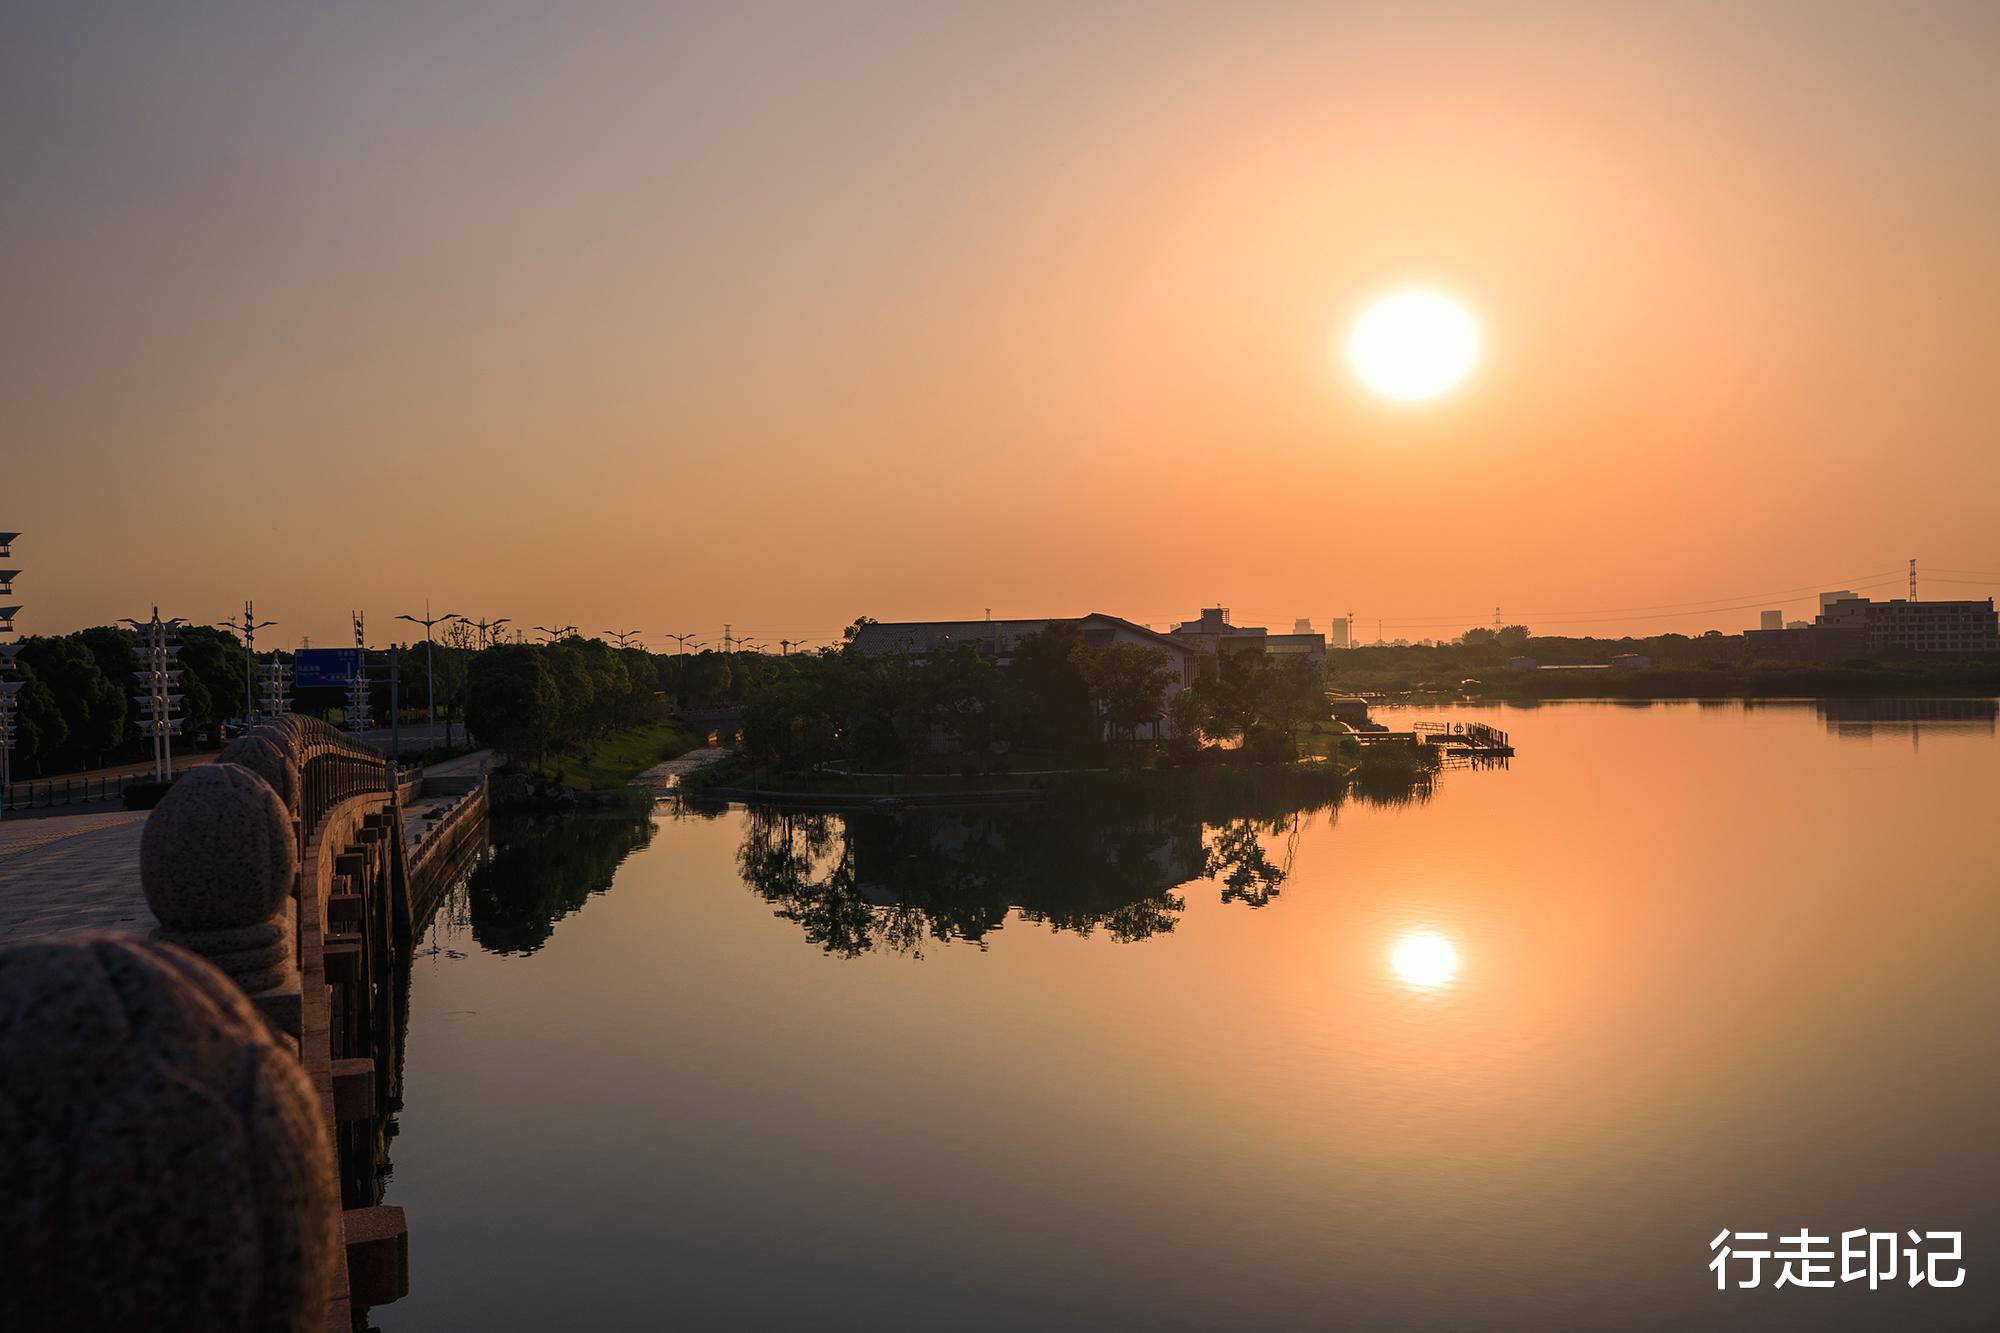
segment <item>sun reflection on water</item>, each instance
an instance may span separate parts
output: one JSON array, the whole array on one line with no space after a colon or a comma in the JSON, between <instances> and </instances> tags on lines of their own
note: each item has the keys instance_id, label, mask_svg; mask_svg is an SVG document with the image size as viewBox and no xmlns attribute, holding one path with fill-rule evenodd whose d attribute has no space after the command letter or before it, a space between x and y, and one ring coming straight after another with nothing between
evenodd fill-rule
<instances>
[{"instance_id":1,"label":"sun reflection on water","mask_svg":"<svg viewBox=\"0 0 2000 1333\"><path fill-rule=\"evenodd\" d=\"M1399 936L1390 954L1390 963L1398 979L1410 986L1427 991L1450 985L1459 970L1460 962L1458 952L1450 940L1433 930L1415 930Z\"/></svg>"}]
</instances>

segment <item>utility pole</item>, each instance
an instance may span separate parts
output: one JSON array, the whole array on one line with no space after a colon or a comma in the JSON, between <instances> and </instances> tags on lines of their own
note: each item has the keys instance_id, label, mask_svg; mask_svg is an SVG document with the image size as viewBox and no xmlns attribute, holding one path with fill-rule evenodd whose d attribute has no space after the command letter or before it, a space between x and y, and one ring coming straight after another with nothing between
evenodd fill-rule
<instances>
[{"instance_id":1,"label":"utility pole","mask_svg":"<svg viewBox=\"0 0 2000 1333\"><path fill-rule=\"evenodd\" d=\"M16 643L0 644L0 819L4 817L12 786L11 757L15 742L15 697L24 687L26 682L5 679L12 673L20 645ZM17 605L0 605L0 632L13 634L13 618L21 608ZM0 569L0 595L12 595L12 580L21 572L13 569ZM21 534L12 532L0 532L0 559L12 557L11 545Z\"/></svg>"},{"instance_id":2,"label":"utility pole","mask_svg":"<svg viewBox=\"0 0 2000 1333\"><path fill-rule=\"evenodd\" d=\"M184 621L178 618L162 621L155 605L149 622L126 618L123 622L139 632L146 666L133 673L144 687L144 692L134 697L151 715L139 723L139 729L153 740L154 781L167 782L173 777L171 738L180 729L181 719L177 714L183 696L175 691L182 673L175 664L180 650L172 635Z\"/></svg>"},{"instance_id":3,"label":"utility pole","mask_svg":"<svg viewBox=\"0 0 2000 1333\"><path fill-rule=\"evenodd\" d=\"M434 617L430 613L430 605L427 598L424 617L419 617L407 614L399 614L397 618L421 625L426 629L426 661L428 696L427 707L427 725L433 734L435 727L435 692L433 630L435 626L456 619L463 619L458 613L448 613Z\"/></svg>"},{"instance_id":4,"label":"utility pole","mask_svg":"<svg viewBox=\"0 0 2000 1333\"><path fill-rule=\"evenodd\" d=\"M253 601L246 599L242 620L238 622L228 620L217 622L217 626L237 634L242 638L246 655L245 666L246 686L244 722L246 729L255 725L257 719L255 699L257 664L254 648L254 637L256 630L273 626L279 622L269 620L260 622L255 620Z\"/></svg>"},{"instance_id":5,"label":"utility pole","mask_svg":"<svg viewBox=\"0 0 2000 1333\"><path fill-rule=\"evenodd\" d=\"M400 760L400 702L399 679L399 651L397 646L392 643L389 652L389 673L390 707L392 723L392 760Z\"/></svg>"}]
</instances>

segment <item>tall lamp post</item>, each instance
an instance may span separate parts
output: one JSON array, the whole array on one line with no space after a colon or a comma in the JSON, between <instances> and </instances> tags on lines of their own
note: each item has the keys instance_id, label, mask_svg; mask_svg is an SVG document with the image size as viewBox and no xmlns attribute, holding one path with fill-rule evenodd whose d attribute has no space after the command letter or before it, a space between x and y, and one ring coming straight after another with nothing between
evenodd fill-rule
<instances>
[{"instance_id":1,"label":"tall lamp post","mask_svg":"<svg viewBox=\"0 0 2000 1333\"><path fill-rule=\"evenodd\" d=\"M667 633L662 637L675 640L678 645L678 652L676 661L675 686L677 696L685 690L684 668L687 648L691 640L698 649L704 646L697 638L696 633Z\"/></svg>"},{"instance_id":2,"label":"tall lamp post","mask_svg":"<svg viewBox=\"0 0 2000 1333\"><path fill-rule=\"evenodd\" d=\"M4 816L12 785L11 758L15 742L15 696L24 688L25 682L5 679L12 672L19 644L0 644L0 818ZM0 606L0 632L13 633L13 616L21 609L15 605ZM0 568L0 595L12 595L12 580L20 571ZM0 531L0 558L11 557L11 544L21 534Z\"/></svg>"},{"instance_id":3,"label":"tall lamp post","mask_svg":"<svg viewBox=\"0 0 2000 1333\"><path fill-rule=\"evenodd\" d=\"M427 724L432 734L432 741L435 742L435 685L432 637L434 626L456 619L464 619L457 613L448 613L434 617L430 616L430 607L427 599L425 615L421 617L400 613L397 618L422 625L426 631L427 709Z\"/></svg>"},{"instance_id":4,"label":"tall lamp post","mask_svg":"<svg viewBox=\"0 0 2000 1333\"><path fill-rule=\"evenodd\" d=\"M492 620L483 619L475 621L461 617L478 635L477 642L481 648L491 646L498 638L498 632L502 626L511 623L510 618L500 618Z\"/></svg>"},{"instance_id":5,"label":"tall lamp post","mask_svg":"<svg viewBox=\"0 0 2000 1333\"><path fill-rule=\"evenodd\" d=\"M246 729L256 724L255 698L257 663L254 648L254 637L256 630L276 625L275 620L255 621L252 600L246 600L242 620L238 622L229 619L215 624L242 636L246 654L246 688L244 725Z\"/></svg>"},{"instance_id":6,"label":"tall lamp post","mask_svg":"<svg viewBox=\"0 0 2000 1333\"><path fill-rule=\"evenodd\" d=\"M554 643L575 634L578 626L572 625L550 627L538 625L532 628L546 636L545 643Z\"/></svg>"},{"instance_id":7,"label":"tall lamp post","mask_svg":"<svg viewBox=\"0 0 2000 1333\"><path fill-rule=\"evenodd\" d=\"M613 630L607 629L602 632L617 641L617 645L621 650L630 648L636 645L643 648L644 644L640 640L641 631L636 629L626 630Z\"/></svg>"},{"instance_id":8,"label":"tall lamp post","mask_svg":"<svg viewBox=\"0 0 2000 1333\"><path fill-rule=\"evenodd\" d=\"M122 622L133 627L141 637L146 667L134 673L146 688L136 699L148 709L149 718L139 723L139 729L153 740L154 781L165 782L173 778L171 739L180 729L179 707L184 697L177 690L183 673L178 664L179 649L175 635L183 621L178 618L162 621L156 606L149 621L127 618Z\"/></svg>"}]
</instances>

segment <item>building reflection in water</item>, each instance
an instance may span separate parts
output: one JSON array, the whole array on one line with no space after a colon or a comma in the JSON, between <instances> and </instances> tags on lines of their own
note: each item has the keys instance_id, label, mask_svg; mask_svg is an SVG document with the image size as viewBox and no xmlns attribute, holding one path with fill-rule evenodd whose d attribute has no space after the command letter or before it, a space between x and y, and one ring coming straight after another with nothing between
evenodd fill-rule
<instances>
[{"instance_id":1,"label":"building reflection in water","mask_svg":"<svg viewBox=\"0 0 2000 1333\"><path fill-rule=\"evenodd\" d=\"M1869 740L1880 736L1907 737L1914 748L1923 732L1961 732L1983 735L1993 735L2000 712L2000 702L1993 699L1859 699L1821 699L1814 707L1830 733L1844 740Z\"/></svg>"}]
</instances>

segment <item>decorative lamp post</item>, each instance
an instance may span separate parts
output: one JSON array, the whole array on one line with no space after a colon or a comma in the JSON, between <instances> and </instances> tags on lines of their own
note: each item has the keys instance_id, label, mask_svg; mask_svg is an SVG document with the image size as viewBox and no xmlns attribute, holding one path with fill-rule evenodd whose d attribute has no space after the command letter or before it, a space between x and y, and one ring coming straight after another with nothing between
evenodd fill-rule
<instances>
[{"instance_id":1,"label":"decorative lamp post","mask_svg":"<svg viewBox=\"0 0 2000 1333\"><path fill-rule=\"evenodd\" d=\"M25 681L9 680L20 645L16 643L0 643L0 818L4 816L12 785L11 758L15 743L15 697L25 685ZM13 634L13 618L21 608L17 605L0 605L0 633ZM0 596L12 595L12 580L21 572L13 569L0 569ZM11 544L21 535L16 532L0 532L0 559L12 557Z\"/></svg>"},{"instance_id":2,"label":"decorative lamp post","mask_svg":"<svg viewBox=\"0 0 2000 1333\"><path fill-rule=\"evenodd\" d=\"M140 637L145 666L134 673L144 690L134 697L149 714L138 726L152 741L155 782L171 781L173 774L171 738L178 733L182 722L178 709L183 697L177 690L182 672L176 664L180 650L173 634L185 622L179 618L162 621L156 605L148 622L127 618L122 622L133 627Z\"/></svg>"}]
</instances>

